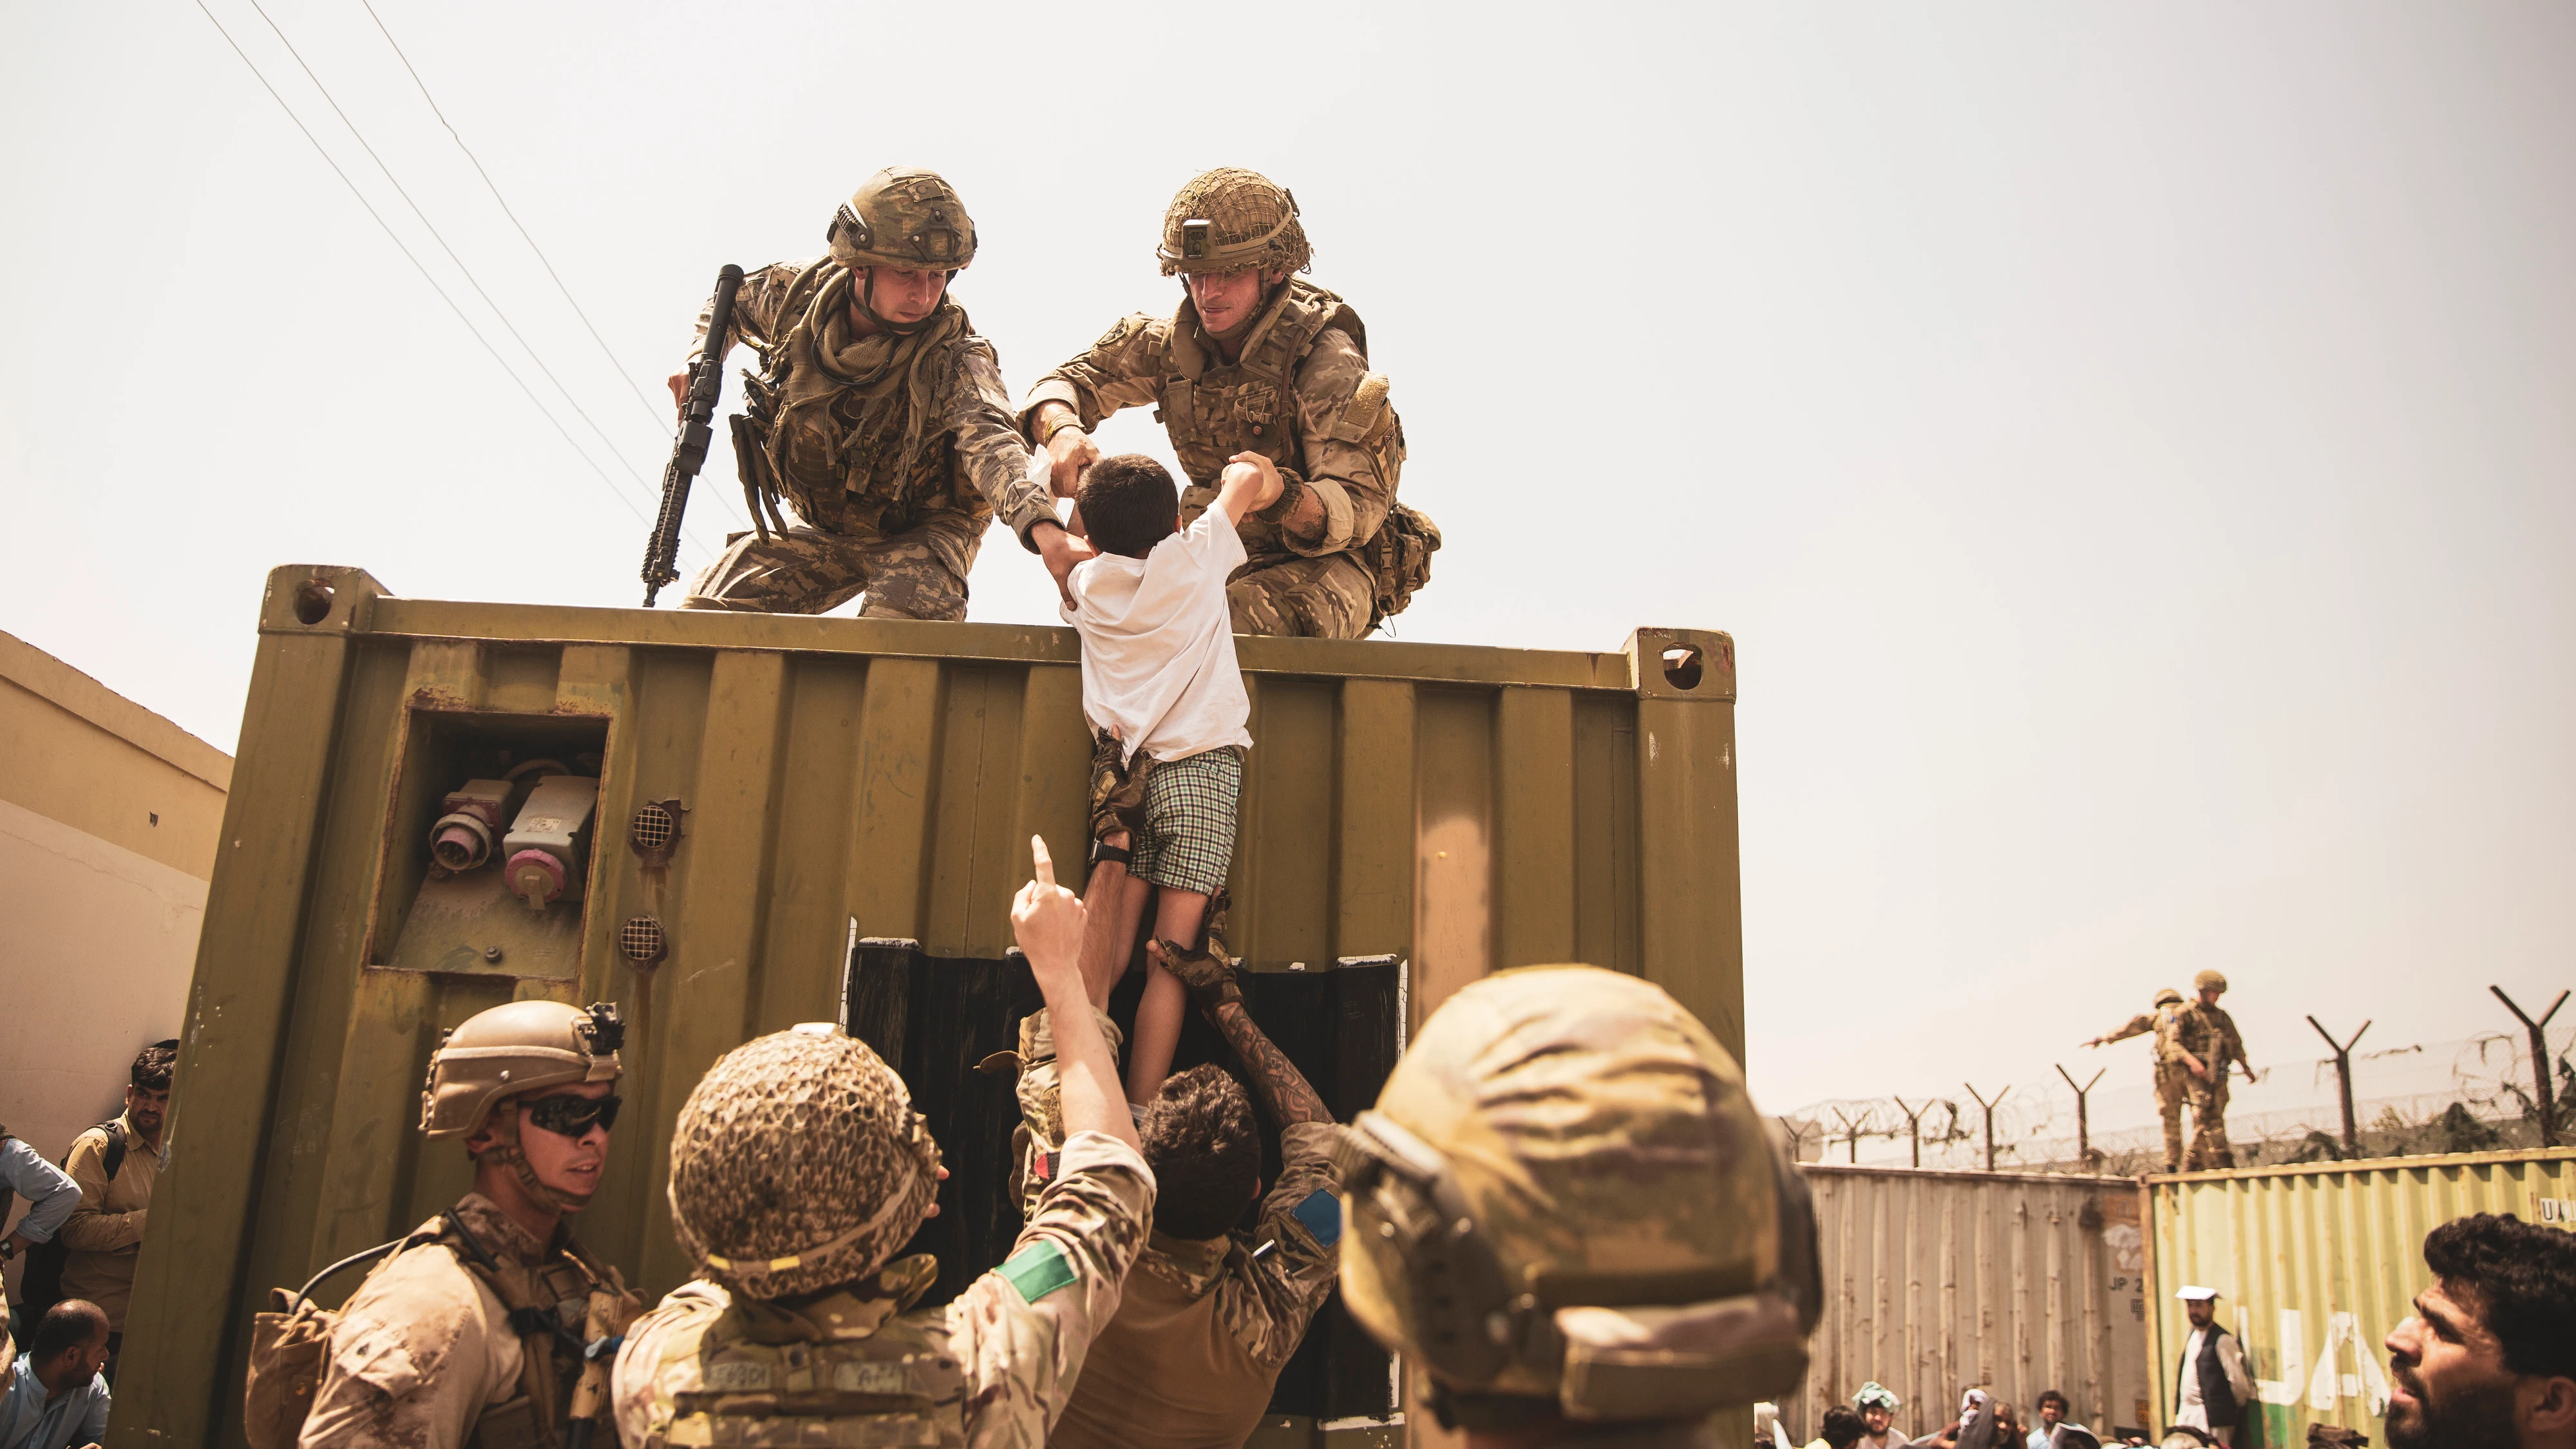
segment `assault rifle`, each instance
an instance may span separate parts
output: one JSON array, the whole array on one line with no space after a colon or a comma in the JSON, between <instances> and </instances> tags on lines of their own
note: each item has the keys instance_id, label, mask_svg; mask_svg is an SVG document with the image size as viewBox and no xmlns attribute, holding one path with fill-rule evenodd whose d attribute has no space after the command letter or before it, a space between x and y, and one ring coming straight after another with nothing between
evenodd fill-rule
<instances>
[{"instance_id":1,"label":"assault rifle","mask_svg":"<svg viewBox=\"0 0 2576 1449\"><path fill-rule=\"evenodd\" d=\"M650 536L641 575L646 587L644 607L654 607L659 588L678 579L676 563L681 524L692 483L704 462L711 442L711 423L721 390L721 374L732 312L744 274L737 265L727 264L719 272L704 350L691 372L677 440L663 480L660 513Z\"/></svg>"}]
</instances>

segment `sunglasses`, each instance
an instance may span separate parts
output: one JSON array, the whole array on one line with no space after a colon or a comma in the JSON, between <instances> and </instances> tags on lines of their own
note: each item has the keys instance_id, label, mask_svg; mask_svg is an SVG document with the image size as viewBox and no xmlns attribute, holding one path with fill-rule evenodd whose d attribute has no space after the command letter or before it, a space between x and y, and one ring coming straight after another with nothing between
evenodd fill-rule
<instances>
[{"instance_id":1,"label":"sunglasses","mask_svg":"<svg viewBox=\"0 0 2576 1449\"><path fill-rule=\"evenodd\" d=\"M526 1103L526 1121L554 1134L576 1139L586 1134L595 1123L602 1130L612 1130L623 1099L614 1095L598 1098L558 1094Z\"/></svg>"}]
</instances>

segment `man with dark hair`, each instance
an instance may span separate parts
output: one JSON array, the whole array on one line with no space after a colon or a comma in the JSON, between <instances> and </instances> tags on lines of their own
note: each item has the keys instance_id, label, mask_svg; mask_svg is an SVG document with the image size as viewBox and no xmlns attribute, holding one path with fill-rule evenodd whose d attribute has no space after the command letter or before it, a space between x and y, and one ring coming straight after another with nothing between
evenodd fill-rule
<instances>
[{"instance_id":1,"label":"man with dark hair","mask_svg":"<svg viewBox=\"0 0 2576 1449\"><path fill-rule=\"evenodd\" d=\"M1143 1120L1141 1145L1159 1183L1151 1239L1129 1276L1121 1309L1100 1336L1048 1445L1055 1449L1232 1449L1256 1427L1282 1369L1337 1278L1341 1223L1332 1116L1305 1079L1249 1017L1228 964L1200 956L1177 968L1191 1002L1221 1031L1270 1117L1280 1125L1283 1167L1279 1182L1261 1196L1261 1151L1251 1104L1242 1084L1217 1065L1202 1065L1167 1078ZM1251 1234L1230 1231L1259 1196L1258 1227Z\"/></svg>"},{"instance_id":2,"label":"man with dark hair","mask_svg":"<svg viewBox=\"0 0 2576 1449\"><path fill-rule=\"evenodd\" d=\"M109 1319L97 1304L73 1297L53 1304L35 1325L27 1352L14 1359L14 1377L0 1394L0 1449L72 1449L100 1444L104 1439L112 1395L101 1371L109 1356Z\"/></svg>"},{"instance_id":3,"label":"man with dark hair","mask_svg":"<svg viewBox=\"0 0 2576 1449\"><path fill-rule=\"evenodd\" d=\"M2415 1312L2386 1337L2393 1389L2385 1423L2389 1449L2576 1449L2576 1234L2521 1221L2513 1215L2476 1214L2446 1223L2428 1234L2422 1251L2435 1282L2413 1300Z\"/></svg>"},{"instance_id":4,"label":"man with dark hair","mask_svg":"<svg viewBox=\"0 0 2576 1449\"><path fill-rule=\"evenodd\" d=\"M2064 1426L2069 1406L2065 1395L2055 1388L2043 1392L2036 1401L2037 1422L2029 1431L2027 1438L2028 1449L2057 1449L2060 1429Z\"/></svg>"},{"instance_id":5,"label":"man with dark hair","mask_svg":"<svg viewBox=\"0 0 2576 1449\"><path fill-rule=\"evenodd\" d=\"M144 1047L131 1064L122 1115L81 1133L66 1155L65 1168L80 1190L81 1203L64 1222L58 1237L66 1253L61 1271L61 1292L67 1297L87 1300L106 1313L110 1327L108 1379L111 1384L152 1194L168 1158L164 1135L178 1044L171 1038Z\"/></svg>"},{"instance_id":6,"label":"man with dark hair","mask_svg":"<svg viewBox=\"0 0 2576 1449\"><path fill-rule=\"evenodd\" d=\"M1821 1420L1818 1439L1809 1445L1808 1449L1852 1449L1864 1433L1864 1423L1859 1413L1840 1404L1827 1409Z\"/></svg>"}]
</instances>

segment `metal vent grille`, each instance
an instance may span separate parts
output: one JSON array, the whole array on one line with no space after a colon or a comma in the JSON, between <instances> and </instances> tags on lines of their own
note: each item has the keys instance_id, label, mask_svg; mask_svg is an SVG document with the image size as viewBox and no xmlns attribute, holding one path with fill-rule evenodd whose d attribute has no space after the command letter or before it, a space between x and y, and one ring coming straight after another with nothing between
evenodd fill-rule
<instances>
[{"instance_id":1,"label":"metal vent grille","mask_svg":"<svg viewBox=\"0 0 2576 1449\"><path fill-rule=\"evenodd\" d=\"M648 802L635 812L630 826L634 848L642 852L657 853L668 850L676 839L678 830L677 817L662 803Z\"/></svg>"},{"instance_id":2,"label":"metal vent grille","mask_svg":"<svg viewBox=\"0 0 2576 1449\"><path fill-rule=\"evenodd\" d=\"M619 950L635 965L644 966L656 963L665 955L668 945L664 926L658 919L648 916L638 916L622 924L618 934Z\"/></svg>"}]
</instances>

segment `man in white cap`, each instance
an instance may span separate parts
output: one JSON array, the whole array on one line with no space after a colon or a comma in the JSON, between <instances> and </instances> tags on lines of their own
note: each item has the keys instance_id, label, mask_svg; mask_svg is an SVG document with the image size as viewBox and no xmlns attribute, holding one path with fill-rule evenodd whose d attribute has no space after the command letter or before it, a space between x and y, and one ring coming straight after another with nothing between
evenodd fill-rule
<instances>
[{"instance_id":1,"label":"man in white cap","mask_svg":"<svg viewBox=\"0 0 2576 1449\"><path fill-rule=\"evenodd\" d=\"M2192 1330L2178 1359L2174 1423L2201 1430L2218 1444L2231 1444L2243 1408L2255 1395L2240 1340L2215 1323L2216 1290L2202 1286L2184 1285L2175 1296L2184 1303Z\"/></svg>"}]
</instances>

